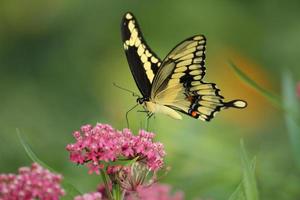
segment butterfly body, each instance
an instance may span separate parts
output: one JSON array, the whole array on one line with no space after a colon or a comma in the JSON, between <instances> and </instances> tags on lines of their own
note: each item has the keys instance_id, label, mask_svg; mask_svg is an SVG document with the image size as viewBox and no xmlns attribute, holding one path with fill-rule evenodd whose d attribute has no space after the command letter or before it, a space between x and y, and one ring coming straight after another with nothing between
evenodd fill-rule
<instances>
[{"instance_id":1,"label":"butterfly body","mask_svg":"<svg viewBox=\"0 0 300 200\"><path fill-rule=\"evenodd\" d=\"M159 104L152 100L148 100L141 102L138 98L138 102L143 105L143 106L150 116L153 114L158 113L164 114L175 119L182 119L182 116L177 112L173 109L167 106L160 104Z\"/></svg>"},{"instance_id":2,"label":"butterfly body","mask_svg":"<svg viewBox=\"0 0 300 200\"><path fill-rule=\"evenodd\" d=\"M219 94L219 90L214 83L206 83L203 79L206 70L205 63L206 38L202 35L196 35L186 39L173 48L163 61L149 48L143 37L142 33L134 16L130 13L126 13L122 19L121 28L123 42L124 48L129 66L136 83L143 97L137 99L138 103L143 105L146 110L151 115L155 113L163 113L175 119L181 119L179 112L186 114L194 118L198 118L206 121L210 121L218 111L231 107L238 108L243 108L247 105L245 101L239 100L235 100L227 102L223 102L223 97Z\"/></svg>"}]
</instances>

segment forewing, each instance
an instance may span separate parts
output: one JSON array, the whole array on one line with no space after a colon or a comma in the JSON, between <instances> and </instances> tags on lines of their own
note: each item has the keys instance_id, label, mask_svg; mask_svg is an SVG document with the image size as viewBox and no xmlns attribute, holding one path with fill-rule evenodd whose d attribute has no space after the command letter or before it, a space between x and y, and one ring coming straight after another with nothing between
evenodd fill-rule
<instances>
[{"instance_id":1,"label":"forewing","mask_svg":"<svg viewBox=\"0 0 300 200\"><path fill-rule=\"evenodd\" d=\"M154 79L151 92L151 97L158 95L162 91L169 85L180 83L183 84L190 84L193 80L198 81L202 79L205 74L205 50L206 40L203 35L199 35L188 38L176 46L167 56L163 62L161 67L158 71Z\"/></svg>"},{"instance_id":2,"label":"forewing","mask_svg":"<svg viewBox=\"0 0 300 200\"><path fill-rule=\"evenodd\" d=\"M214 83L205 83L202 79L205 74L205 48L206 40L204 36L199 35L187 39L178 45L171 51L163 62L153 81L151 97L156 103L168 106L174 109L189 115L195 118L199 118L206 121L210 121L218 111L229 107L242 108L246 107L246 102L239 100L235 100L228 102L222 101L223 97L219 94L219 90Z\"/></svg>"},{"instance_id":3,"label":"forewing","mask_svg":"<svg viewBox=\"0 0 300 200\"><path fill-rule=\"evenodd\" d=\"M121 24L121 31L123 43L124 48L129 66L136 83L140 91L144 97L149 97L151 89L151 84L155 75L156 74L161 63L160 59L154 53L147 44L144 39L141 31L138 25L138 23L134 16L130 13L126 13L123 18Z\"/></svg>"}]
</instances>

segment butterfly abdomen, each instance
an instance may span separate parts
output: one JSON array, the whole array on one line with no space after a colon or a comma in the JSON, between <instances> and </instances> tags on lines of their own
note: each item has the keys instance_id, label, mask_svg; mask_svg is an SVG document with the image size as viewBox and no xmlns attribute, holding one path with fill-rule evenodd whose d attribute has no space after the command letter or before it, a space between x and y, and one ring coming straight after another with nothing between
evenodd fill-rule
<instances>
[{"instance_id":1,"label":"butterfly abdomen","mask_svg":"<svg viewBox=\"0 0 300 200\"><path fill-rule=\"evenodd\" d=\"M150 101L146 101L145 104L146 109L151 113L160 113L165 114L175 119L182 119L182 116L177 112L173 109L169 107L155 103Z\"/></svg>"}]
</instances>

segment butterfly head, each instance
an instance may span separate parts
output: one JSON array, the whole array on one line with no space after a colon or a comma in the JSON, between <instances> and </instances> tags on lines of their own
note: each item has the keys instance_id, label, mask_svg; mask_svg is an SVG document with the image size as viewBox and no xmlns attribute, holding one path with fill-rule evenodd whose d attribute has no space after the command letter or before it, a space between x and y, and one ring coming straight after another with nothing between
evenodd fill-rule
<instances>
[{"instance_id":1,"label":"butterfly head","mask_svg":"<svg viewBox=\"0 0 300 200\"><path fill-rule=\"evenodd\" d=\"M142 104L146 101L149 101L149 98L142 97L138 97L140 98L137 98L137 103Z\"/></svg>"}]
</instances>

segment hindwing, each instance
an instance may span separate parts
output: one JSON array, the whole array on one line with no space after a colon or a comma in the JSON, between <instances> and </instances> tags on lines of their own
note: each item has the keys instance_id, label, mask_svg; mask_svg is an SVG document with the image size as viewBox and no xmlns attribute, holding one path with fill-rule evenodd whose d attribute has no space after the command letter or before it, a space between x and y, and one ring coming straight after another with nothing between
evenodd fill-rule
<instances>
[{"instance_id":1,"label":"hindwing","mask_svg":"<svg viewBox=\"0 0 300 200\"><path fill-rule=\"evenodd\" d=\"M189 115L195 118L199 118L203 120L208 121L212 119L218 111L228 107L242 108L246 107L246 102L239 100L235 100L228 102L223 102L223 97L219 94L219 90L214 83L206 83L202 80L205 74L205 50L206 40L203 35L197 35L185 40L176 46L168 55L163 62L153 81L151 93L151 99L158 104L165 105L179 111Z\"/></svg>"}]
</instances>

